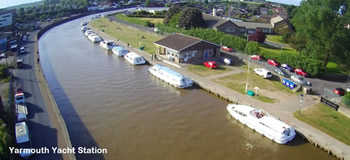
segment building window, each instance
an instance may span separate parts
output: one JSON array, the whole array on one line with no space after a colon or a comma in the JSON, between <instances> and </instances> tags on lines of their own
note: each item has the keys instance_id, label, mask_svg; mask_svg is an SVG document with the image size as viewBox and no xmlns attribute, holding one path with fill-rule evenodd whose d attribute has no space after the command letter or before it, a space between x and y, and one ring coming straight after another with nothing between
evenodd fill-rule
<instances>
[{"instance_id":1,"label":"building window","mask_svg":"<svg viewBox=\"0 0 350 160\"><path fill-rule=\"evenodd\" d=\"M264 29L262 30L264 33L268 33L269 31L269 29Z\"/></svg>"},{"instance_id":2,"label":"building window","mask_svg":"<svg viewBox=\"0 0 350 160\"><path fill-rule=\"evenodd\" d=\"M226 30L226 32L232 33L235 32L235 28L233 27L227 27Z\"/></svg>"},{"instance_id":3,"label":"building window","mask_svg":"<svg viewBox=\"0 0 350 160\"><path fill-rule=\"evenodd\" d=\"M198 51L193 51L192 53L192 57L196 57L195 56L197 52Z\"/></svg>"}]
</instances>

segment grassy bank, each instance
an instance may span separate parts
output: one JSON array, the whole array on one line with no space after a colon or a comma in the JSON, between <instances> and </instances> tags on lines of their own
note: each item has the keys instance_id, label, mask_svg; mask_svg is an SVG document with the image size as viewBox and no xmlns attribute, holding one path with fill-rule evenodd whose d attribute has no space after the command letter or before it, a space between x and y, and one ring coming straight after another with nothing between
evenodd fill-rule
<instances>
[{"instance_id":1,"label":"grassy bank","mask_svg":"<svg viewBox=\"0 0 350 160\"><path fill-rule=\"evenodd\" d=\"M349 137L350 129L350 118L347 117L342 114L323 104L319 103L305 110L301 111L301 115L299 115L297 111L292 114L298 119L322 131L331 136L348 145L350 145L350 135Z\"/></svg>"},{"instance_id":2,"label":"grassy bank","mask_svg":"<svg viewBox=\"0 0 350 160\"><path fill-rule=\"evenodd\" d=\"M117 14L116 17L119 21L120 20L131 23L143 26L147 26L151 23L155 24L159 23L163 23L163 18L143 18L129 17L123 14Z\"/></svg>"},{"instance_id":3,"label":"grassy bank","mask_svg":"<svg viewBox=\"0 0 350 160\"><path fill-rule=\"evenodd\" d=\"M100 30L112 37L118 39L124 43L128 43L133 47L137 48L141 46L145 46L144 51L150 54L155 54L156 50L156 46L153 43L163 38L162 36L157 36L153 34L122 24L115 22L107 20L109 19L103 18L93 20L90 24L91 26Z\"/></svg>"},{"instance_id":4,"label":"grassy bank","mask_svg":"<svg viewBox=\"0 0 350 160\"><path fill-rule=\"evenodd\" d=\"M196 74L204 77L213 75L220 74L231 71L233 70L225 66L220 66L216 69L212 69L208 68L201 64L197 64L199 65L190 65L188 68L189 71Z\"/></svg>"}]
</instances>

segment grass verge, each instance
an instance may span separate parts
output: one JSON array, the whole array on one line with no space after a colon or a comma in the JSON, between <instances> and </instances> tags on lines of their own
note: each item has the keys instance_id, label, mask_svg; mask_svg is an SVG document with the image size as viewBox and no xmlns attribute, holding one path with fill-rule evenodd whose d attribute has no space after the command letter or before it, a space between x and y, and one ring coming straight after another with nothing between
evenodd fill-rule
<instances>
[{"instance_id":1,"label":"grass verge","mask_svg":"<svg viewBox=\"0 0 350 160\"><path fill-rule=\"evenodd\" d=\"M149 26L150 23L156 24L159 23L163 23L163 18L149 18L141 17L143 18L133 17L129 17L123 14L118 14L117 13L116 18L119 20L135 24L145 26Z\"/></svg>"},{"instance_id":2,"label":"grass verge","mask_svg":"<svg viewBox=\"0 0 350 160\"><path fill-rule=\"evenodd\" d=\"M294 54L299 54L299 52L292 48L288 47L282 47L282 49L280 48L275 47L268 45L264 44L260 44L260 47L259 47L261 51L271 52L272 53L279 54L283 52L283 53Z\"/></svg>"},{"instance_id":3,"label":"grass verge","mask_svg":"<svg viewBox=\"0 0 350 160\"><path fill-rule=\"evenodd\" d=\"M219 66L218 68L214 69L212 69L208 68L201 64L196 64L198 65L190 65L188 68L189 71L196 74L204 77L213 75L220 74L231 71L233 70L225 66Z\"/></svg>"},{"instance_id":4,"label":"grass verge","mask_svg":"<svg viewBox=\"0 0 350 160\"><path fill-rule=\"evenodd\" d=\"M90 24L91 26L100 30L112 37L120 40L125 43L129 43L133 47L137 48L141 46L145 46L144 51L150 54L155 54L156 50L156 46L153 43L163 38L162 36L157 36L144 31L119 23L112 21L107 20L109 19L103 18L93 20Z\"/></svg>"},{"instance_id":5,"label":"grass verge","mask_svg":"<svg viewBox=\"0 0 350 160\"><path fill-rule=\"evenodd\" d=\"M334 62L328 62L327 66L326 67L326 72L331 73L337 73L346 74L350 73L350 71L343 70L345 69L341 67L336 63Z\"/></svg>"},{"instance_id":6,"label":"grass verge","mask_svg":"<svg viewBox=\"0 0 350 160\"><path fill-rule=\"evenodd\" d=\"M331 136L348 145L350 145L350 135L349 137L350 129L350 118L347 117L342 114L323 104L319 103L305 110L301 110L301 115L298 114L298 111L293 113L294 117L322 131Z\"/></svg>"}]
</instances>

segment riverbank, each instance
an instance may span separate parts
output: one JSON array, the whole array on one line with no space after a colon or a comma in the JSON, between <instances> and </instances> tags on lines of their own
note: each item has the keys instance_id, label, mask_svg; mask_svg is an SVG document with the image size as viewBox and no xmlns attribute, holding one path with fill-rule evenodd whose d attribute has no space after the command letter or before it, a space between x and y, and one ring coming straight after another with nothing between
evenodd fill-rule
<instances>
[{"instance_id":1,"label":"riverbank","mask_svg":"<svg viewBox=\"0 0 350 160\"><path fill-rule=\"evenodd\" d=\"M264 109L276 117L278 117L282 120L289 123L292 126L313 144L318 144L314 146L319 146L325 149L328 153L336 156L341 159L350 159L350 155L346 154L350 152L350 147L324 133L298 120L292 116L293 112L299 109L299 98L297 97L292 98L285 102L277 104L273 104L263 103L246 95L241 94L221 85L185 70L186 66L182 64L178 64L180 68L169 65L171 62L164 60L152 60L151 55L143 51L136 48L126 46L128 45L108 35L93 28L94 31L104 38L114 40L117 44L122 46L145 57L150 64L158 64L166 66L176 71L189 77L199 86L205 90L231 102L235 102L249 105ZM305 96L303 106L309 106L319 102L318 99L311 96ZM306 108L308 107L301 107Z\"/></svg>"}]
</instances>

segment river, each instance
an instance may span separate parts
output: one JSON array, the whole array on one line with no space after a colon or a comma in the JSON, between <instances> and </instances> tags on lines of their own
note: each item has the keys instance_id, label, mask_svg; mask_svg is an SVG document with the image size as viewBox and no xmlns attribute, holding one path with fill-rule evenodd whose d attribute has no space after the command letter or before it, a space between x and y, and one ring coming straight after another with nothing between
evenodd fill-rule
<instances>
[{"instance_id":1,"label":"river","mask_svg":"<svg viewBox=\"0 0 350 160\"><path fill-rule=\"evenodd\" d=\"M108 149L108 154L98 155L77 154L77 159L138 160L216 160L249 159L336 159L299 137L286 145L280 145L271 141L238 122L229 118L226 108L227 102L212 95L198 88L186 89L177 89L148 74L148 66L132 66L123 59L107 52L97 45L90 43L80 30L80 23L92 17L85 17L53 28L44 34L39 41L41 63L46 78L68 128L69 133L74 147L99 147Z\"/></svg>"}]
</instances>

